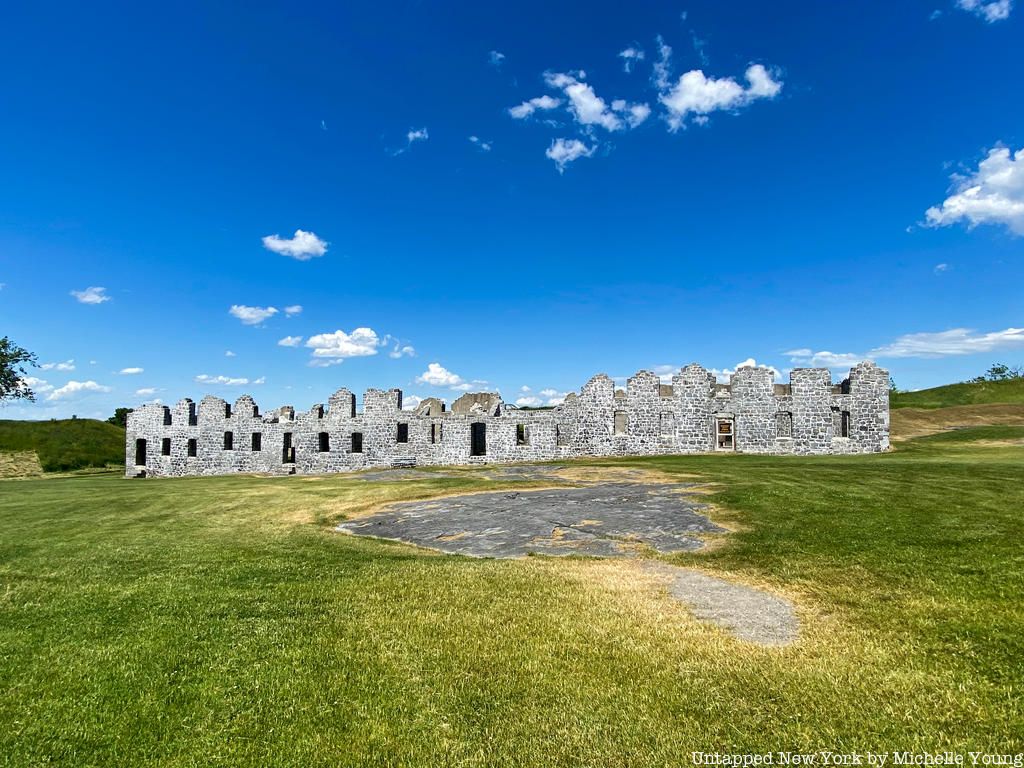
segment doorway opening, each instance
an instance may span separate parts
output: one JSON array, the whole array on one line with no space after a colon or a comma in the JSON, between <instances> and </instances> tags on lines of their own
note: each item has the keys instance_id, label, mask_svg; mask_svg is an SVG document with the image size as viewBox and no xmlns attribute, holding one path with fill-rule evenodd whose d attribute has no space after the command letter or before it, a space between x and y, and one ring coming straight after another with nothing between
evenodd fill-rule
<instances>
[{"instance_id":1,"label":"doorway opening","mask_svg":"<svg viewBox=\"0 0 1024 768\"><path fill-rule=\"evenodd\" d=\"M471 456L482 456L486 455L486 424L481 422L471 423Z\"/></svg>"},{"instance_id":2,"label":"doorway opening","mask_svg":"<svg viewBox=\"0 0 1024 768\"><path fill-rule=\"evenodd\" d=\"M716 450L721 451L735 451L735 424L734 419L728 418L720 418L716 420Z\"/></svg>"}]
</instances>

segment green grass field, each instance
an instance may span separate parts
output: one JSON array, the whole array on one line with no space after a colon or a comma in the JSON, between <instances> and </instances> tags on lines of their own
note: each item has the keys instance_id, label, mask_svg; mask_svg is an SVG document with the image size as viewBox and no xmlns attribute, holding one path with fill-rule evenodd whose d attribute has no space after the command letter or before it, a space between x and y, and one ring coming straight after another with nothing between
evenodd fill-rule
<instances>
[{"instance_id":1,"label":"green grass field","mask_svg":"<svg viewBox=\"0 0 1024 768\"><path fill-rule=\"evenodd\" d=\"M893 409L910 407L921 408L940 408L953 406L995 404L1024 404L1024 378L990 382L969 382L952 384L913 392L898 392L890 395L890 404Z\"/></svg>"},{"instance_id":2,"label":"green grass field","mask_svg":"<svg viewBox=\"0 0 1024 768\"><path fill-rule=\"evenodd\" d=\"M46 472L68 471L91 467L104 467L108 465L123 465L125 452L125 433L122 428L105 422L89 419L65 419L61 420L34 421L0 420L0 453L22 453L32 451L37 454L39 463Z\"/></svg>"},{"instance_id":3,"label":"green grass field","mask_svg":"<svg viewBox=\"0 0 1024 768\"><path fill-rule=\"evenodd\" d=\"M273 478L229 477L136 481L98 475L0 481L0 765L132 766L581 765L690 765L690 750L753 751L776 749L1024 751L1024 427L991 427L950 432L906 442L895 453L858 457L780 458L734 455L618 460L588 464L640 466L714 483L714 518L735 529L724 545L670 560L778 591L797 601L803 625L801 642L784 650L753 647L694 619L628 562L575 559L475 560L335 534L332 523L385 501L495 488L474 473L406 483L363 483L340 476Z\"/></svg>"}]
</instances>

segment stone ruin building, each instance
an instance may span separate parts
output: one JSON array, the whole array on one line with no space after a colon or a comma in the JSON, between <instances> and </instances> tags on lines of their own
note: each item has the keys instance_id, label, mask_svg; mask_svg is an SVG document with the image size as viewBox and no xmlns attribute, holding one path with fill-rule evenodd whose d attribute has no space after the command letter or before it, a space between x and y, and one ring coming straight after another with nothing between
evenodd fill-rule
<instances>
[{"instance_id":1,"label":"stone ruin building","mask_svg":"<svg viewBox=\"0 0 1024 768\"><path fill-rule=\"evenodd\" d=\"M355 395L345 388L336 391L325 406L318 404L302 413L287 405L263 414L248 394L231 403L209 395L197 405L188 398L171 407L148 403L128 415L126 439L126 473L127 477L205 475L236 473L313 474L383 467L524 462L578 457L731 452L770 454L852 454L885 451L889 445L888 372L867 361L853 367L848 378L834 386L828 368L794 368L788 384L776 384L771 370L763 367L738 368L727 384L717 383L715 374L694 363L678 371L669 386L649 370L636 373L621 390L604 373L596 376L554 409L526 410L504 403L497 393L466 393L447 408L438 398L425 399L413 409L403 410L402 391L369 389L364 395L362 412L357 412Z\"/></svg>"}]
</instances>

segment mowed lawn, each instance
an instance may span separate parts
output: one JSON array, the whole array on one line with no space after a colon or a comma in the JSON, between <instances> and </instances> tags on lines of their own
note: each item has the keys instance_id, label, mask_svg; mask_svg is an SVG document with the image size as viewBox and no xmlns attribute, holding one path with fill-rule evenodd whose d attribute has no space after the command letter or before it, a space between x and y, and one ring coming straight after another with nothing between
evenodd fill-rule
<instances>
[{"instance_id":1,"label":"mowed lawn","mask_svg":"<svg viewBox=\"0 0 1024 768\"><path fill-rule=\"evenodd\" d=\"M668 559L783 593L797 601L803 625L801 642L784 650L754 647L697 621L630 562L577 559L476 560L335 534L332 523L388 500L496 488L473 474L401 483L366 483L344 478L207 478L137 481L95 476L0 481L0 765L132 766L557 765L690 765L689 751L963 749L1005 752L1024 751L1024 427L968 429L909 441L892 454L862 457L785 458L714 456L595 461L588 464L640 466L714 483L713 517L736 531L702 553Z\"/></svg>"}]
</instances>

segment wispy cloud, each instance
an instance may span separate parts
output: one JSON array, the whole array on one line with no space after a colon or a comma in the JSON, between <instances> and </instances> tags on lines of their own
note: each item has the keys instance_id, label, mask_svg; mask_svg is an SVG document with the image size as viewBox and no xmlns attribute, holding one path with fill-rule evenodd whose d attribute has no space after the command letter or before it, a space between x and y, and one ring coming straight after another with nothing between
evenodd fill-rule
<instances>
[{"instance_id":1,"label":"wispy cloud","mask_svg":"<svg viewBox=\"0 0 1024 768\"><path fill-rule=\"evenodd\" d=\"M830 367L846 367L867 359L923 358L929 359L994 352L994 351L1024 349L1024 328L1008 328L1003 330L984 333L965 328L955 328L945 331L904 334L887 344L879 346L865 353L835 353L827 351L814 351L808 348L794 349L785 353L794 364Z\"/></svg>"},{"instance_id":2,"label":"wispy cloud","mask_svg":"<svg viewBox=\"0 0 1024 768\"><path fill-rule=\"evenodd\" d=\"M492 143L484 140L474 135L470 135L467 139L478 148L481 152L490 152L492 148Z\"/></svg>"},{"instance_id":3,"label":"wispy cloud","mask_svg":"<svg viewBox=\"0 0 1024 768\"><path fill-rule=\"evenodd\" d=\"M91 305L97 305L111 300L110 296L106 295L104 287L90 286L83 290L73 290L69 293L80 303Z\"/></svg>"},{"instance_id":4,"label":"wispy cloud","mask_svg":"<svg viewBox=\"0 0 1024 768\"><path fill-rule=\"evenodd\" d=\"M297 347L301 345L303 338L302 336L285 336L278 341L277 344L284 347Z\"/></svg>"},{"instance_id":5,"label":"wispy cloud","mask_svg":"<svg viewBox=\"0 0 1024 768\"><path fill-rule=\"evenodd\" d=\"M143 373L144 369L140 367L127 367L120 370L118 374L125 375L135 375Z\"/></svg>"},{"instance_id":6,"label":"wispy cloud","mask_svg":"<svg viewBox=\"0 0 1024 768\"><path fill-rule=\"evenodd\" d=\"M488 55L488 62L491 66L500 67L506 57L504 54L496 50L491 50Z\"/></svg>"},{"instance_id":7,"label":"wispy cloud","mask_svg":"<svg viewBox=\"0 0 1024 768\"><path fill-rule=\"evenodd\" d=\"M51 362L40 364L38 367L42 370L65 371L74 371L76 368L74 359L70 359L62 362Z\"/></svg>"},{"instance_id":8,"label":"wispy cloud","mask_svg":"<svg viewBox=\"0 0 1024 768\"><path fill-rule=\"evenodd\" d=\"M135 390L135 395L141 397L150 397L154 395L158 392L158 389L154 387L146 387Z\"/></svg>"},{"instance_id":9,"label":"wispy cloud","mask_svg":"<svg viewBox=\"0 0 1024 768\"><path fill-rule=\"evenodd\" d=\"M409 151L415 143L427 141L429 137L428 129L426 127L419 129L410 129L406 135L406 145L392 152L392 156L397 156Z\"/></svg>"},{"instance_id":10,"label":"wispy cloud","mask_svg":"<svg viewBox=\"0 0 1024 768\"><path fill-rule=\"evenodd\" d=\"M244 377L230 377L222 375L213 376L206 374L201 374L194 377L194 381L200 384L220 386L233 386L260 385L265 383L265 377L260 377L254 380Z\"/></svg>"},{"instance_id":11,"label":"wispy cloud","mask_svg":"<svg viewBox=\"0 0 1024 768\"><path fill-rule=\"evenodd\" d=\"M312 232L297 229L292 238L283 238L276 234L265 236L261 240L266 249L278 254L288 256L300 261L307 261L313 258L322 256L326 254L329 244Z\"/></svg>"},{"instance_id":12,"label":"wispy cloud","mask_svg":"<svg viewBox=\"0 0 1024 768\"><path fill-rule=\"evenodd\" d=\"M1013 5L1012 0L957 0L956 6L961 9L972 13L983 19L988 23L993 23L1009 18Z\"/></svg>"},{"instance_id":13,"label":"wispy cloud","mask_svg":"<svg viewBox=\"0 0 1024 768\"><path fill-rule=\"evenodd\" d=\"M644 60L645 54L643 50L634 45L627 48L619 52L618 56L623 59L623 70L628 73L632 72L634 67L637 62Z\"/></svg>"},{"instance_id":14,"label":"wispy cloud","mask_svg":"<svg viewBox=\"0 0 1024 768\"><path fill-rule=\"evenodd\" d=\"M396 341L392 349L389 353L389 357L393 359L399 359L403 357L415 357L416 353L414 347L410 345L404 345L397 341Z\"/></svg>"},{"instance_id":15,"label":"wispy cloud","mask_svg":"<svg viewBox=\"0 0 1024 768\"><path fill-rule=\"evenodd\" d=\"M292 305L284 307L284 311L285 315L291 317L299 314L303 311L303 307L300 305Z\"/></svg>"},{"instance_id":16,"label":"wispy cloud","mask_svg":"<svg viewBox=\"0 0 1024 768\"><path fill-rule=\"evenodd\" d=\"M561 105L562 101L547 94L533 98L523 102L519 105L508 109L510 116L516 119L524 119L532 115L538 110L547 111L557 108Z\"/></svg>"}]
</instances>

